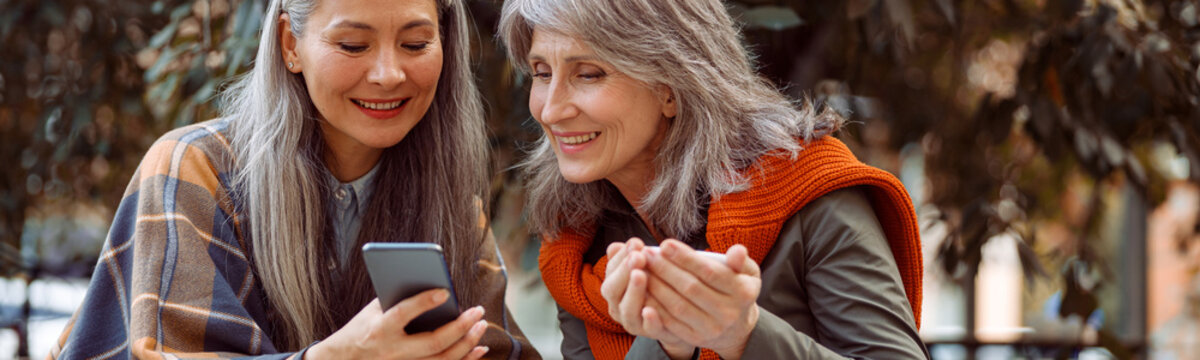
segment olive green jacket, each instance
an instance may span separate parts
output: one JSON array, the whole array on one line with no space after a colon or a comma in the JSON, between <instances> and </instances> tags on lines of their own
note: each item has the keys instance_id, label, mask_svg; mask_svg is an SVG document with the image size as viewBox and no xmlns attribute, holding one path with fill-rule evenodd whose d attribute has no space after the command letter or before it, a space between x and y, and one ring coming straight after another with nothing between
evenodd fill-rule
<instances>
[{"instance_id":1,"label":"olive green jacket","mask_svg":"<svg viewBox=\"0 0 1200 360\"><path fill-rule=\"evenodd\" d=\"M760 265L762 272L762 290L757 300L760 315L747 343L743 359L831 359L854 358L879 359L928 359L929 355L918 335L910 306L897 267L882 229L864 193L856 187L830 192L808 204L788 220L769 254ZM637 237L654 246L657 242L630 207L624 212L609 211L605 214L584 261L593 264L604 254L608 244ZM565 359L593 359L583 322L559 307L558 317L564 338L561 348ZM630 359L668 359L656 340L638 336L626 357ZM693 248L706 249L707 245L703 232L688 242Z\"/></svg>"}]
</instances>

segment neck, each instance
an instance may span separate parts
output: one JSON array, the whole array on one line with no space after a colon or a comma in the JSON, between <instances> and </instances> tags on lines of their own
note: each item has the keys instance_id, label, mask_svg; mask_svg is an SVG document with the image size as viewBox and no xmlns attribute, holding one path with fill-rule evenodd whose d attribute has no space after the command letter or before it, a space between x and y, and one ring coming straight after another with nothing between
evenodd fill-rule
<instances>
[{"instance_id":1,"label":"neck","mask_svg":"<svg viewBox=\"0 0 1200 360\"><path fill-rule=\"evenodd\" d=\"M639 217L653 236L661 241L662 237L655 224L643 210L641 206L652 182L655 177L652 161L648 161L635 162L621 171L613 174L606 179L616 187L623 198L632 205Z\"/></svg>"},{"instance_id":2,"label":"neck","mask_svg":"<svg viewBox=\"0 0 1200 360\"><path fill-rule=\"evenodd\" d=\"M639 217L653 236L660 241L664 238L656 225L644 211L641 206L650 187L656 178L655 158L666 136L669 121L665 120L660 122L660 124L656 134L646 149L632 159L629 164L622 169L609 175L606 179L616 187L624 199L633 206Z\"/></svg>"},{"instance_id":3,"label":"neck","mask_svg":"<svg viewBox=\"0 0 1200 360\"><path fill-rule=\"evenodd\" d=\"M353 181L361 177L373 168L382 156L383 149L369 147L345 136L331 136L332 131L324 131L326 147L322 155L325 163L332 175L339 181L344 183ZM322 122L322 127L330 126Z\"/></svg>"}]
</instances>

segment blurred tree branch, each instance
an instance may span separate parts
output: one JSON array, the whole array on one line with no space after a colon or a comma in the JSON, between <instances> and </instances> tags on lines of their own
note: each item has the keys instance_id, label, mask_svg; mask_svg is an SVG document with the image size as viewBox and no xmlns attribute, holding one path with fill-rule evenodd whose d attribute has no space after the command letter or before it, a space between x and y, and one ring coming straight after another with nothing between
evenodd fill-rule
<instances>
[{"instance_id":1,"label":"blurred tree branch","mask_svg":"<svg viewBox=\"0 0 1200 360\"><path fill-rule=\"evenodd\" d=\"M1019 0L952 1L948 0L878 1L860 0L841 2L786 2L806 23L801 27L775 32L748 30L748 36L760 58L764 74L801 96L807 91L864 125L849 127L847 136L868 153L878 150L894 153L907 143L921 143L929 186L929 200L951 229L937 259L948 274L974 277L984 242L1003 233L1021 234L1018 251L1029 275L1043 271L1032 252L1033 225L1045 222L1069 223L1079 240L1073 254L1064 254L1094 268L1108 269L1091 248L1098 236L1098 201L1086 202L1087 221L1080 222L1064 213L1062 195L1079 175L1091 180L1097 200L1102 184L1130 183L1155 206L1163 200L1166 184L1172 179L1200 180L1200 80L1196 71L1200 61L1200 5L1197 1ZM1191 165L1185 175L1157 166L1147 150L1166 143ZM1070 271L1063 271L1067 284L1077 282ZM895 172L898 163L876 163ZM1095 296L1074 291L1066 288L1069 295ZM772 2L747 0L748 6ZM793 39L779 47L778 38ZM887 129L882 137L873 128Z\"/></svg>"}]
</instances>

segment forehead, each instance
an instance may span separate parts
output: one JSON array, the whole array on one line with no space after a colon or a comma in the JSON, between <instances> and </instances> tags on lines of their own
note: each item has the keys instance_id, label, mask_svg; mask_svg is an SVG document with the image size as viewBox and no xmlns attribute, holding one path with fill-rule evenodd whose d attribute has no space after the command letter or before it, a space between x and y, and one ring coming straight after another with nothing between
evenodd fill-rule
<instances>
[{"instance_id":1,"label":"forehead","mask_svg":"<svg viewBox=\"0 0 1200 360\"><path fill-rule=\"evenodd\" d=\"M550 31L535 27L531 39L530 51L528 56L532 59L535 58L547 58L567 57L581 55L590 55L594 54L594 50L588 45L576 36L559 32Z\"/></svg>"},{"instance_id":2,"label":"forehead","mask_svg":"<svg viewBox=\"0 0 1200 360\"><path fill-rule=\"evenodd\" d=\"M414 21L425 20L437 25L438 13L438 7L437 0L319 0L311 16L311 21L315 23L326 23L326 25L335 25L345 22L350 22L368 25L372 28L379 29L397 28Z\"/></svg>"}]
</instances>

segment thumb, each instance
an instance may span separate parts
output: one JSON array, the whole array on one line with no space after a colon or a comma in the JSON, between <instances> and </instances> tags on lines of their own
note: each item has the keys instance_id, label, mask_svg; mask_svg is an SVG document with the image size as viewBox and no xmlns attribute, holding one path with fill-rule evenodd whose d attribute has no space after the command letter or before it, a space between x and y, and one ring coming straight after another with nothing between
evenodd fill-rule
<instances>
[{"instance_id":1,"label":"thumb","mask_svg":"<svg viewBox=\"0 0 1200 360\"><path fill-rule=\"evenodd\" d=\"M738 244L733 246L726 252L727 260L727 265L732 269L740 273L755 276L759 276L760 269L753 259L749 257L747 248L744 245Z\"/></svg>"}]
</instances>

